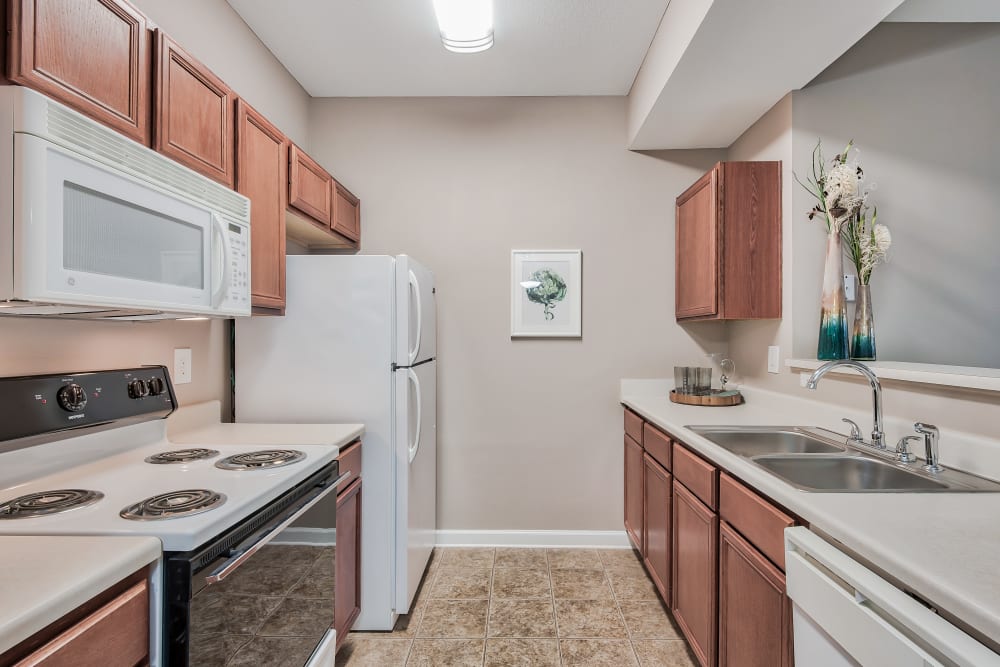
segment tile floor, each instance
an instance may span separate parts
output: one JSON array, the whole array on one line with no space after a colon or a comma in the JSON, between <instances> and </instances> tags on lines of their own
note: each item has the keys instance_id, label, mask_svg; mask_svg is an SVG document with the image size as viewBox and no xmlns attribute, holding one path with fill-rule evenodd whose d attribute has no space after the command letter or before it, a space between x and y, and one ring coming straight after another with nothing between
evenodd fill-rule
<instances>
[{"instance_id":1,"label":"tile floor","mask_svg":"<svg viewBox=\"0 0 1000 667\"><path fill-rule=\"evenodd\" d=\"M351 632L338 655L337 666L478 666L694 667L694 660L633 550L446 548L436 550L410 615L401 618L394 632L387 633Z\"/></svg>"}]
</instances>

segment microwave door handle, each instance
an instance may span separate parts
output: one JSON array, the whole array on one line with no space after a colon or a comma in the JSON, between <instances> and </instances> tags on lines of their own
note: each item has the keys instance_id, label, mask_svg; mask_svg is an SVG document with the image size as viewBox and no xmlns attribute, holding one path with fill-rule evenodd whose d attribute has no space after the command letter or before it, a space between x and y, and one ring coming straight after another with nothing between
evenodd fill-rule
<instances>
[{"instance_id":1,"label":"microwave door handle","mask_svg":"<svg viewBox=\"0 0 1000 667\"><path fill-rule=\"evenodd\" d=\"M319 493L297 507L287 517L258 535L256 540L248 547L240 549L205 578L205 583L209 585L221 582L235 571L255 554L260 549L271 541L286 527L298 519L317 503L331 493L336 491L339 486L352 475L349 471L339 477Z\"/></svg>"},{"instance_id":2,"label":"microwave door handle","mask_svg":"<svg viewBox=\"0 0 1000 667\"><path fill-rule=\"evenodd\" d=\"M230 270L230 264L232 260L232 249L226 228L224 222L218 214L213 212L211 215L213 228L221 240L222 256L222 277L217 286L213 291L211 306L213 308L218 308L226 298L231 277ZM213 252L217 251L213 244Z\"/></svg>"}]
</instances>

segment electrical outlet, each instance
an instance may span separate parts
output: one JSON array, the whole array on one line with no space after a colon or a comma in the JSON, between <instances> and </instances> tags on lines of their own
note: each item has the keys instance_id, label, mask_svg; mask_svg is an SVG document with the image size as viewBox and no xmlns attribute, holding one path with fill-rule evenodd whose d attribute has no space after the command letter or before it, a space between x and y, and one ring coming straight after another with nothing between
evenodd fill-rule
<instances>
[{"instance_id":1,"label":"electrical outlet","mask_svg":"<svg viewBox=\"0 0 1000 667\"><path fill-rule=\"evenodd\" d=\"M851 302L856 301L856 286L857 280L856 276L849 274L844 274L844 285L846 301Z\"/></svg>"},{"instance_id":2,"label":"electrical outlet","mask_svg":"<svg viewBox=\"0 0 1000 667\"><path fill-rule=\"evenodd\" d=\"M189 348L179 348L174 350L174 364L172 380L174 384L183 384L192 382L192 350Z\"/></svg>"},{"instance_id":3,"label":"electrical outlet","mask_svg":"<svg viewBox=\"0 0 1000 667\"><path fill-rule=\"evenodd\" d=\"M780 373L780 350L779 346L769 346L768 351L767 372L775 374Z\"/></svg>"}]
</instances>

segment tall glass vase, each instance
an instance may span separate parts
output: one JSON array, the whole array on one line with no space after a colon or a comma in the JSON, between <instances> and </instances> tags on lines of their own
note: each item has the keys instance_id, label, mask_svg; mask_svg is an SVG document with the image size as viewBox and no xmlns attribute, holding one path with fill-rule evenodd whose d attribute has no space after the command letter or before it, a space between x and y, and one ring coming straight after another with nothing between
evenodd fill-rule
<instances>
[{"instance_id":1,"label":"tall glass vase","mask_svg":"<svg viewBox=\"0 0 1000 667\"><path fill-rule=\"evenodd\" d=\"M841 237L839 233L830 233L828 236L821 304L821 317L818 341L817 358L821 360L849 359L848 338L848 331L844 285L843 257Z\"/></svg>"},{"instance_id":2,"label":"tall glass vase","mask_svg":"<svg viewBox=\"0 0 1000 667\"><path fill-rule=\"evenodd\" d=\"M853 322L851 338L851 358L857 360L876 360L876 351L870 285L860 285L855 310L855 317Z\"/></svg>"}]
</instances>

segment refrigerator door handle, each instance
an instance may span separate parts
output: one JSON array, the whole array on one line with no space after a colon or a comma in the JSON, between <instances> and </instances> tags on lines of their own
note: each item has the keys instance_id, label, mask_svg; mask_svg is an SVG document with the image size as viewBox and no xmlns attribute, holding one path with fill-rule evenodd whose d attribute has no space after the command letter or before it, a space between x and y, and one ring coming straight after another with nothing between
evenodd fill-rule
<instances>
[{"instance_id":1,"label":"refrigerator door handle","mask_svg":"<svg viewBox=\"0 0 1000 667\"><path fill-rule=\"evenodd\" d=\"M412 302L414 306L416 317L415 338L412 346L409 351L409 364L413 364L416 360L420 350L422 330L422 310L420 286L417 278L414 272L410 269L409 274L409 287L412 291Z\"/></svg>"},{"instance_id":2,"label":"refrigerator door handle","mask_svg":"<svg viewBox=\"0 0 1000 667\"><path fill-rule=\"evenodd\" d=\"M421 422L422 418L422 402L420 385L419 380L415 372L411 369L407 369L407 375L408 381L412 384L416 402L416 412L415 435L412 443L408 442L408 462L412 463L415 458L420 445L422 426Z\"/></svg>"}]
</instances>

